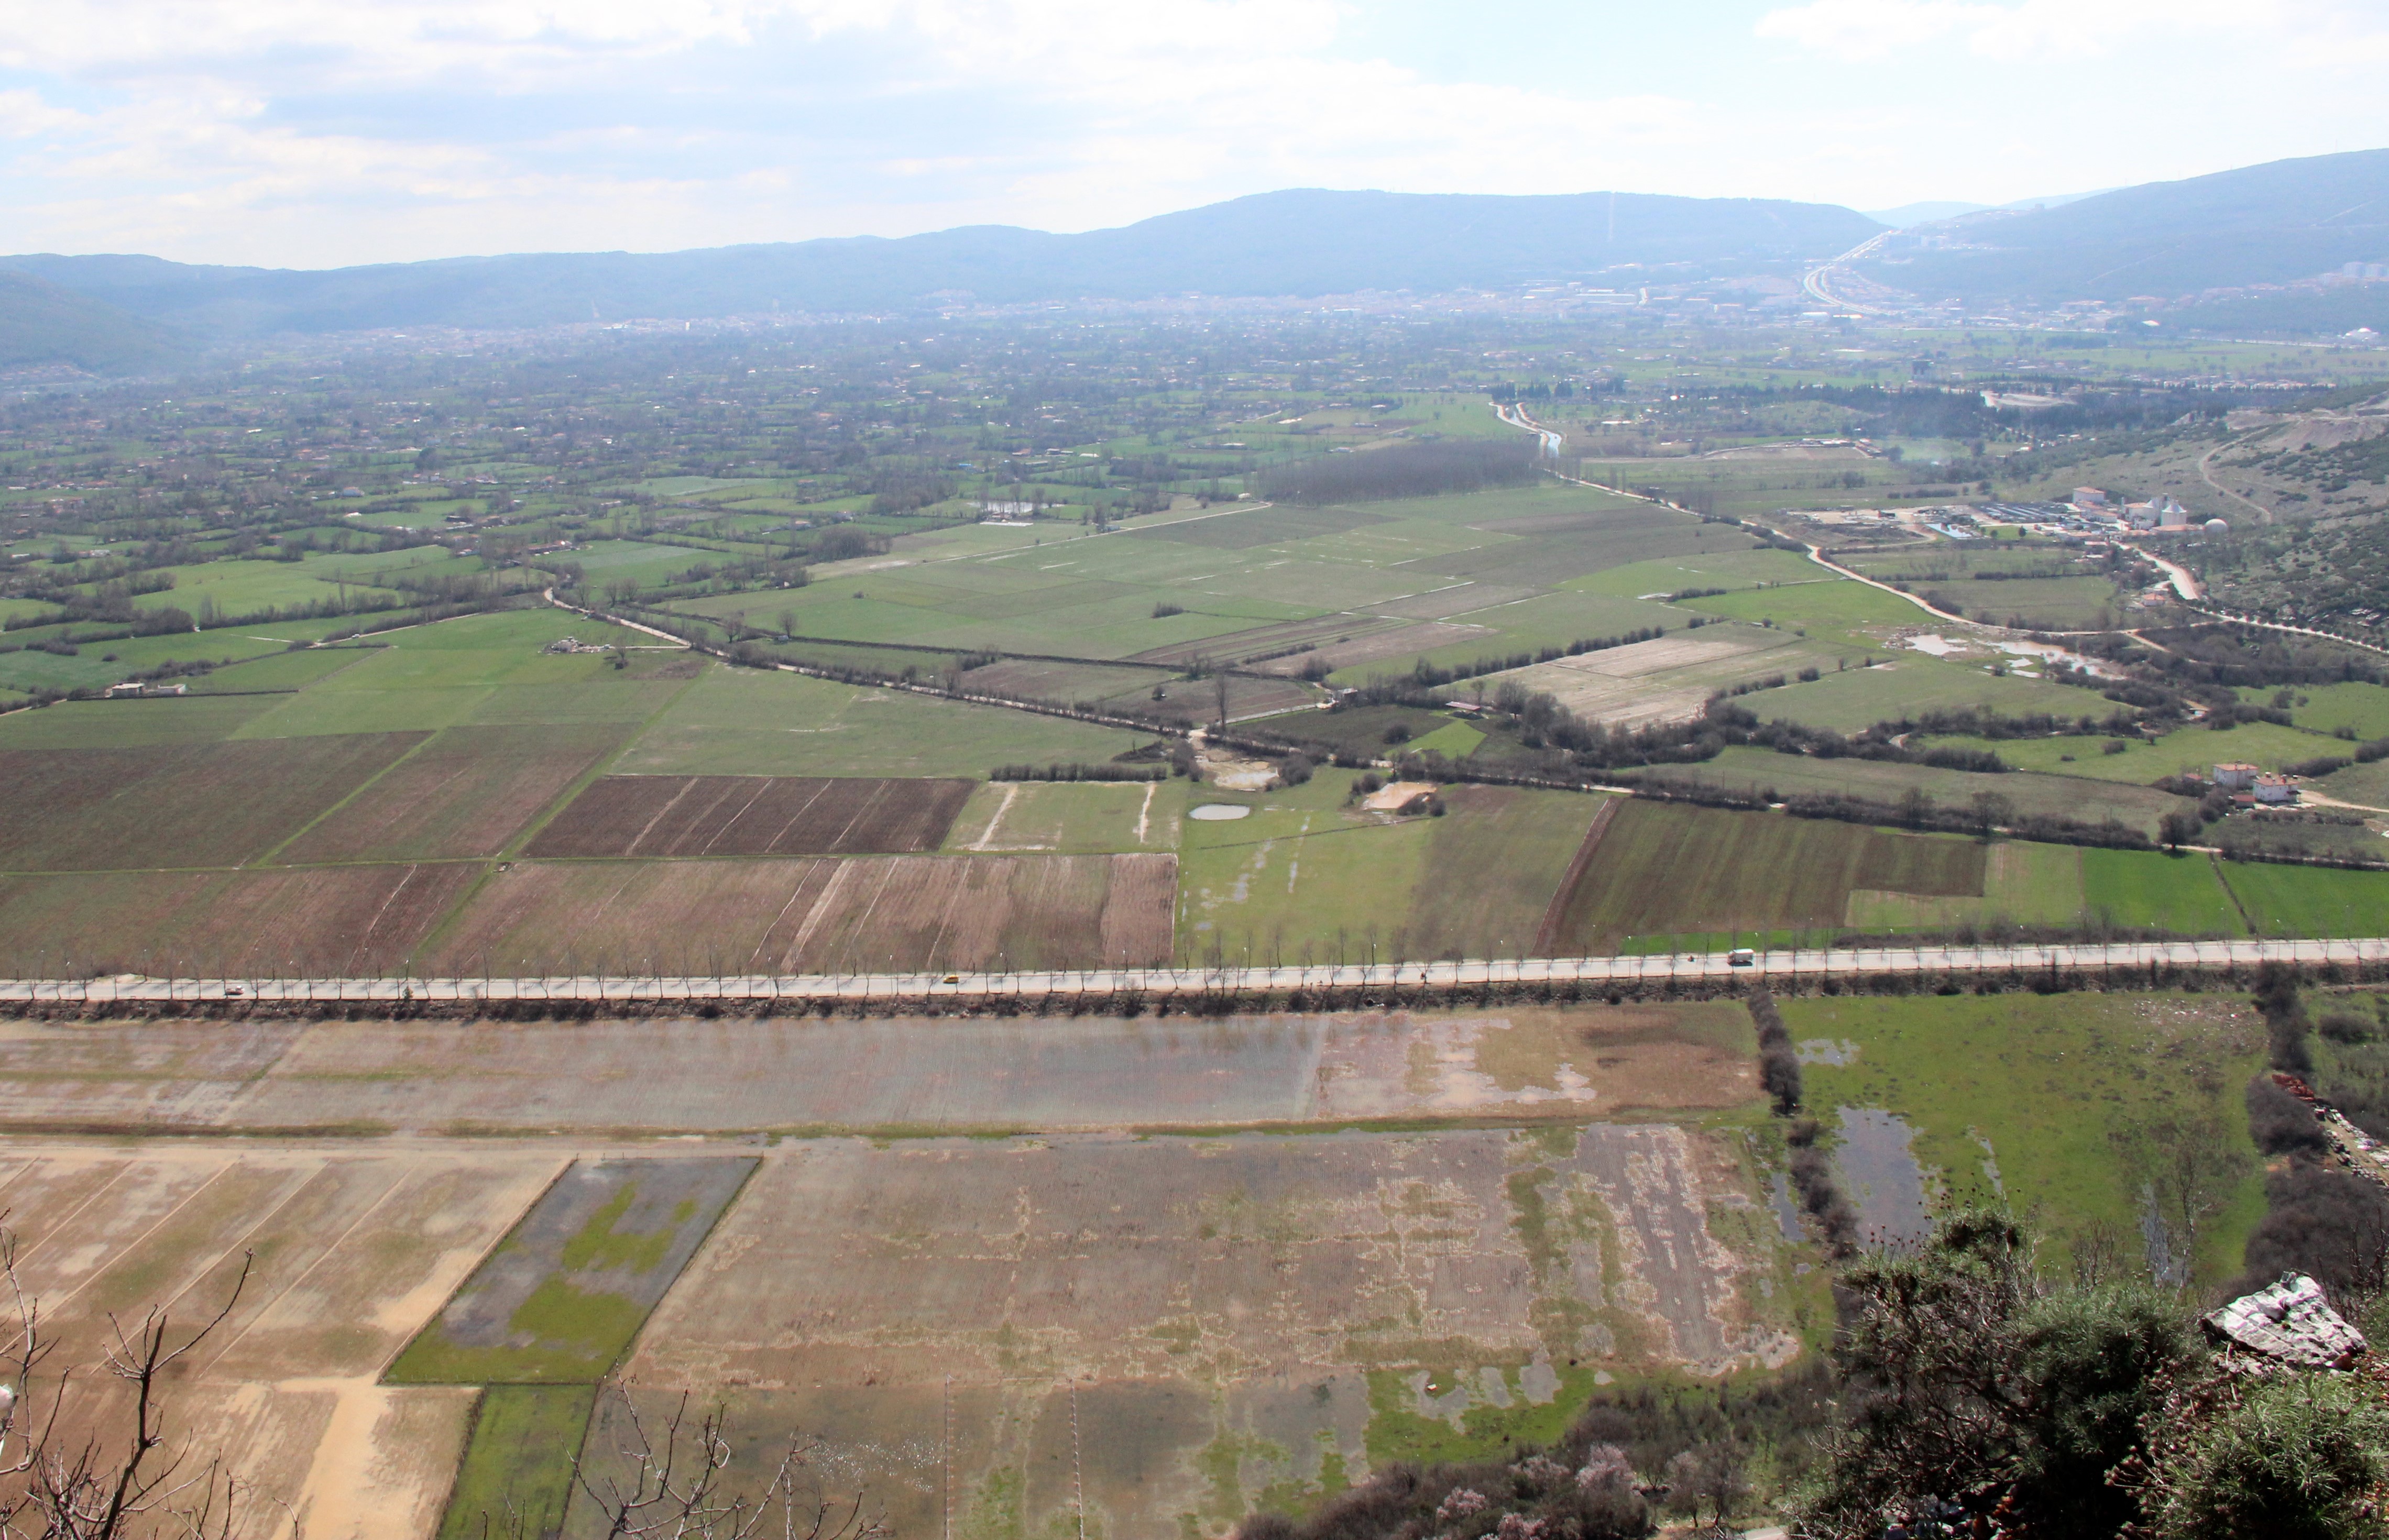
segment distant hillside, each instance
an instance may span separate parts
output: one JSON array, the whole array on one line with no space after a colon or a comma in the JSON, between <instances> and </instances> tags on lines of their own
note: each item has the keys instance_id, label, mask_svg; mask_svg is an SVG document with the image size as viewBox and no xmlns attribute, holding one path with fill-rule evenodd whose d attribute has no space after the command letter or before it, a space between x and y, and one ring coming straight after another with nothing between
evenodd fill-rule
<instances>
[{"instance_id":1,"label":"distant hillside","mask_svg":"<svg viewBox=\"0 0 2389 1540\"><path fill-rule=\"evenodd\" d=\"M139 314L217 336L427 325L504 326L632 318L690 318L767 312L849 312L910 309L960 299L983 304L1179 295L1305 297L1373 289L1435 292L1552 278L1585 278L1623 267L1681 263L1709 266L1814 259L1849 248L1881 227L1841 207L1764 200L1596 194L1520 197L1297 190L1259 195L1083 235L1059 235L1004 226L970 227L898 239L835 239L647 255L619 253L504 256L305 272L183 265L146 257L20 256L0 263Z\"/></svg>"},{"instance_id":2,"label":"distant hillside","mask_svg":"<svg viewBox=\"0 0 2389 1540\"><path fill-rule=\"evenodd\" d=\"M2078 299L2121 299L2143 295L2175 298L2212 288L2312 278L2351 261L2389 261L2389 149L2279 161L2187 180L2130 187L2035 211L1974 213L1908 232L1867 272L1885 284L1932 299L1958 297L1970 302L2025 299L2050 305ZM1963 240L1978 249L1919 249L1916 241L1936 235Z\"/></svg>"},{"instance_id":3,"label":"distant hillside","mask_svg":"<svg viewBox=\"0 0 2389 1540\"><path fill-rule=\"evenodd\" d=\"M98 375L124 374L171 366L186 357L185 346L163 326L111 305L24 274L0 271L0 372L63 365Z\"/></svg>"}]
</instances>

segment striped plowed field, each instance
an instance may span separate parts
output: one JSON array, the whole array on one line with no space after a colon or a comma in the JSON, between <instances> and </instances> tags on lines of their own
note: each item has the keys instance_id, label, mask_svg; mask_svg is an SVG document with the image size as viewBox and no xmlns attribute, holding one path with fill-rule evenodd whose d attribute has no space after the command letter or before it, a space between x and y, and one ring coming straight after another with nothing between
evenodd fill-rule
<instances>
[{"instance_id":1,"label":"striped plowed field","mask_svg":"<svg viewBox=\"0 0 2389 1540\"><path fill-rule=\"evenodd\" d=\"M1630 937L1735 930L1762 932L1842 925L1853 890L1885 891L1926 897L1981 897L1984 888L1987 846L1958 836L1912 834L1776 813L1734 811L1634 799L1623 803L1589 859L1556 905L1557 918L1545 934L1555 955L1596 955L1615 949Z\"/></svg>"},{"instance_id":2,"label":"striped plowed field","mask_svg":"<svg viewBox=\"0 0 2389 1540\"><path fill-rule=\"evenodd\" d=\"M85 871L224 866L256 859L304 827L423 740L422 732L391 732L160 745L133 748L0 751L0 871Z\"/></svg>"},{"instance_id":3,"label":"striped plowed field","mask_svg":"<svg viewBox=\"0 0 2389 1540\"><path fill-rule=\"evenodd\" d=\"M777 856L898 853L932 849L939 845L976 783L961 779L878 779L750 776L607 776L594 783L534 838L528 853L534 858Z\"/></svg>"},{"instance_id":4,"label":"striped plowed field","mask_svg":"<svg viewBox=\"0 0 2389 1540\"><path fill-rule=\"evenodd\" d=\"M0 877L0 974L53 977L70 971L213 976L286 974L348 976L395 973L478 875L479 867L466 864L396 863L287 870L40 874Z\"/></svg>"},{"instance_id":5,"label":"striped plowed field","mask_svg":"<svg viewBox=\"0 0 2389 1540\"><path fill-rule=\"evenodd\" d=\"M453 727L443 731L279 852L275 860L290 863L466 858L495 855L541 811L629 735L631 725L623 722Z\"/></svg>"},{"instance_id":6,"label":"striped plowed field","mask_svg":"<svg viewBox=\"0 0 2389 1540\"><path fill-rule=\"evenodd\" d=\"M501 974L599 971L621 974L775 974L1157 964L1168 960L1171 938L1177 860L1167 855L1068 856L1037 854L712 861L525 862L492 875L418 967L434 974Z\"/></svg>"}]
</instances>

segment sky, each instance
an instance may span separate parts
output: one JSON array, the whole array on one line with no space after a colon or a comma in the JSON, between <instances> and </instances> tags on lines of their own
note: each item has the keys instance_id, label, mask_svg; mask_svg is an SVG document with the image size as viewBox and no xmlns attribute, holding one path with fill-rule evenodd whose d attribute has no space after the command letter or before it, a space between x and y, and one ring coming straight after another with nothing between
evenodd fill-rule
<instances>
[{"instance_id":1,"label":"sky","mask_svg":"<svg viewBox=\"0 0 2389 1540\"><path fill-rule=\"evenodd\" d=\"M1006 223L1072 232L1294 185L1525 194L1603 190L1826 201L1871 210L1935 198L1992 203L2188 176L2282 158L2389 146L2389 2L2361 0L18 0L0 30L0 250L147 253L184 261L305 268L526 250L666 249Z\"/></svg>"}]
</instances>

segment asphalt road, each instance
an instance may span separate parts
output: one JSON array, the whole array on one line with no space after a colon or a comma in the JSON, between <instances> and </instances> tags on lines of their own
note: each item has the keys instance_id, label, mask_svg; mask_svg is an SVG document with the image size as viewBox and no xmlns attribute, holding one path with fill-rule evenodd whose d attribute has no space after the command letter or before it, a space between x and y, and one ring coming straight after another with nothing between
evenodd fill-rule
<instances>
[{"instance_id":1,"label":"asphalt road","mask_svg":"<svg viewBox=\"0 0 2389 1540\"><path fill-rule=\"evenodd\" d=\"M638 977L165 979L123 974L89 980L0 980L0 1002L259 1001L301 1003L568 1001L951 999L958 1003L1134 994L1149 998L1191 997L1219 992L1375 987L1450 988L1485 985L1731 980L1797 983L1865 974L1918 974L2176 968L2221 969L2276 960L2307 964L2389 962L2389 937L2332 940L2265 940L1769 951L1739 967L1722 953L1276 967L1099 969L1067 972Z\"/></svg>"}]
</instances>

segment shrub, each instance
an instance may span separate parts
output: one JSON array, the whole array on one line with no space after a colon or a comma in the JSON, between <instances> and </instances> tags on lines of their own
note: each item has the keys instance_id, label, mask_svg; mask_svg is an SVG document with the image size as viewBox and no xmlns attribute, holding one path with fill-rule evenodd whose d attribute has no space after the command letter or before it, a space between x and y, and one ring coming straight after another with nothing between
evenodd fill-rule
<instances>
[{"instance_id":1,"label":"shrub","mask_svg":"<svg viewBox=\"0 0 2389 1540\"><path fill-rule=\"evenodd\" d=\"M2329 1148L2329 1141L2306 1103L2274 1081L2269 1075L2260 1074L2250 1080L2245 1096L2251 1136L2260 1151L2269 1155L2306 1152L2320 1157Z\"/></svg>"},{"instance_id":2,"label":"shrub","mask_svg":"<svg viewBox=\"0 0 2389 1540\"><path fill-rule=\"evenodd\" d=\"M2165 1464L2152 1505L2157 1540L2239 1540L2255 1535L2278 1540L2331 1540L2378 1533L2378 1518L2367 1519L2366 1491L2389 1476L2389 1415L2368 1383L2344 1377L2307 1374L2236 1382L2221 1388L2222 1406L2189 1431Z\"/></svg>"}]
</instances>

